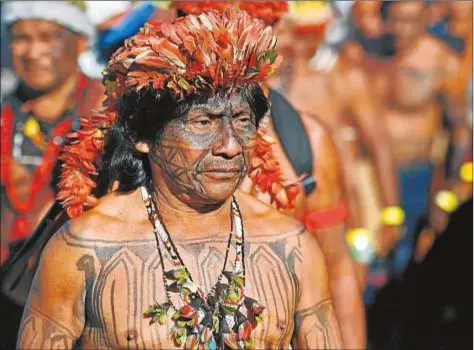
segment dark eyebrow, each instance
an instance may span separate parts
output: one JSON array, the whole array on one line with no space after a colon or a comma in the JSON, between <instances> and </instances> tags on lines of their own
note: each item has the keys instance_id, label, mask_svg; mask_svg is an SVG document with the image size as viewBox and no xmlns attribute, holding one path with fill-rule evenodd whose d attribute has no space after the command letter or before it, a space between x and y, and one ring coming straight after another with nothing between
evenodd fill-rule
<instances>
[{"instance_id":1,"label":"dark eyebrow","mask_svg":"<svg viewBox=\"0 0 474 350\"><path fill-rule=\"evenodd\" d=\"M206 116L218 117L224 112L220 110L215 109L217 108L204 107L204 106L201 107L197 106L199 107L194 107L189 113L190 117L192 117L203 114L208 115Z\"/></svg>"},{"instance_id":2,"label":"dark eyebrow","mask_svg":"<svg viewBox=\"0 0 474 350\"><path fill-rule=\"evenodd\" d=\"M204 114L211 117L216 118L220 117L223 113L223 111L224 110L215 108L203 106L196 106L193 110L189 112L189 117L193 118L200 114ZM240 115L244 113L252 114L250 107L241 107L232 112L232 116L236 116Z\"/></svg>"}]
</instances>

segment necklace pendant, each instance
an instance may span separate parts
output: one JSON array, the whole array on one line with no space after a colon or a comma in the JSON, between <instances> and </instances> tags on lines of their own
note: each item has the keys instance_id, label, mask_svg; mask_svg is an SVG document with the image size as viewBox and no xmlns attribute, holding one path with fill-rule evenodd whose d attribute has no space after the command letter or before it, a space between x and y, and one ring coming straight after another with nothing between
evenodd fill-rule
<instances>
[{"instance_id":1,"label":"necklace pendant","mask_svg":"<svg viewBox=\"0 0 474 350\"><path fill-rule=\"evenodd\" d=\"M157 243L157 249L168 251L175 268L166 272L160 252L160 258L164 285L168 301L162 305L155 304L144 312L144 318L151 318L150 324L156 322L163 324L167 322L166 314L171 306L175 311L170 320L175 323L170 332L171 339L177 347L183 347L187 349L244 349L252 346L251 332L262 322L262 313L264 309L255 299L245 297L245 284L244 235L242 219L237 203L233 199L231 212L233 225L233 229L230 235L223 268L216 284L206 296L202 290L193 280L174 245L169 234L159 220L155 205L146 188L141 187L142 194ZM235 241L236 253L233 271L226 271L228 254L233 237ZM177 307L171 300L169 293L176 293L184 305Z\"/></svg>"},{"instance_id":2,"label":"necklace pendant","mask_svg":"<svg viewBox=\"0 0 474 350\"><path fill-rule=\"evenodd\" d=\"M146 318L150 318L150 325L156 322L157 322L161 325L162 325L166 324L168 319L167 314L169 309L171 305L169 303L165 303L161 305L156 303L155 304L151 306L144 312L143 317Z\"/></svg>"},{"instance_id":3,"label":"necklace pendant","mask_svg":"<svg viewBox=\"0 0 474 350\"><path fill-rule=\"evenodd\" d=\"M35 136L40 133L40 126L37 120L31 117L25 122L23 129L24 135L30 138Z\"/></svg>"}]
</instances>

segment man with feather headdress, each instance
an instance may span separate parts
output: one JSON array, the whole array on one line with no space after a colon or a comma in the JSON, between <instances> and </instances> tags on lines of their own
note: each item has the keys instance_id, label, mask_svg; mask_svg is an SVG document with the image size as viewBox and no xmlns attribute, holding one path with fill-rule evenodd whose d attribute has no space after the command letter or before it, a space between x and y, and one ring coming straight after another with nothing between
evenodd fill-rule
<instances>
[{"instance_id":1,"label":"man with feather headdress","mask_svg":"<svg viewBox=\"0 0 474 350\"><path fill-rule=\"evenodd\" d=\"M59 197L72 219L52 237L42 255L23 318L18 347L150 348L223 349L261 348L285 348L292 344L294 348L341 348L341 340L328 287L326 266L318 244L299 222L237 190L248 170L260 163L272 163L274 158L266 145L260 126L269 106L260 84L278 67L279 59L274 50L277 41L269 27L240 10L230 8L221 14L215 12L183 17L171 23L149 22L113 55L104 76L108 96L100 113L81 119L81 128L72 138L62 157L64 161ZM290 197L295 188L275 178L271 187Z\"/></svg>"}]
</instances>

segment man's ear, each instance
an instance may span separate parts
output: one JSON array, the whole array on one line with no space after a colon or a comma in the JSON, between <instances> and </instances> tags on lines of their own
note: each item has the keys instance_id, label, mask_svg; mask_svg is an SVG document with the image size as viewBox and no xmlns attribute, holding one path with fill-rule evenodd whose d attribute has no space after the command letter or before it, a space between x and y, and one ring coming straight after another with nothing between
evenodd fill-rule
<instances>
[{"instance_id":1,"label":"man's ear","mask_svg":"<svg viewBox=\"0 0 474 350\"><path fill-rule=\"evenodd\" d=\"M139 152L144 153L146 154L150 152L150 147L148 142L140 141L135 144L136 151L137 150Z\"/></svg>"},{"instance_id":2,"label":"man's ear","mask_svg":"<svg viewBox=\"0 0 474 350\"><path fill-rule=\"evenodd\" d=\"M77 40L77 49L79 54L83 53L88 49L89 45L89 41L87 37L82 35L78 35Z\"/></svg>"}]
</instances>

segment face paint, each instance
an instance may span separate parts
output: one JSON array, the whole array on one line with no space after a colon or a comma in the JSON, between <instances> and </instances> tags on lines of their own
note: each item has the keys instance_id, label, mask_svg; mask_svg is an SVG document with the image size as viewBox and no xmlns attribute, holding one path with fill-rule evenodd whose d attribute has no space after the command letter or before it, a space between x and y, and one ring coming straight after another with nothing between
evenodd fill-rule
<instances>
[{"instance_id":1,"label":"face paint","mask_svg":"<svg viewBox=\"0 0 474 350\"><path fill-rule=\"evenodd\" d=\"M150 155L152 159L166 174L176 187L192 196L196 196L207 201L221 201L229 198L242 181L247 173L251 153L253 149L257 128L254 116L248 103L238 95L234 95L227 100L219 96L210 99L206 104L193 106L184 117L171 121L165 128L163 135L158 144L154 146Z\"/></svg>"}]
</instances>

